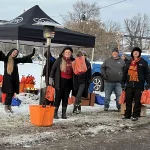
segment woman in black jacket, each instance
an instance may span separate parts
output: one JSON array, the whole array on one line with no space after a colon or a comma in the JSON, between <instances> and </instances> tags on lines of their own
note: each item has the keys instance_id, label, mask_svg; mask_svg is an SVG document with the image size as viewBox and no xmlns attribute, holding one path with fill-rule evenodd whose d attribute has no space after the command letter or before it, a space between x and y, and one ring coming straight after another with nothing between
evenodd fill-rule
<instances>
[{"instance_id":1,"label":"woman in black jacket","mask_svg":"<svg viewBox=\"0 0 150 150\"><path fill-rule=\"evenodd\" d=\"M75 101L74 105L73 112L74 113L78 114L81 113L81 97L88 97L88 91L89 85L91 82L91 65L89 61L85 58L85 62L87 67L87 71L84 73L78 75L74 74L73 75L73 94L75 97ZM85 56L86 58L86 54L81 52L80 50L77 55L77 57Z\"/></svg>"},{"instance_id":2,"label":"woman in black jacket","mask_svg":"<svg viewBox=\"0 0 150 150\"><path fill-rule=\"evenodd\" d=\"M145 87L149 88L150 82L150 74L147 61L146 61L142 58L141 57L142 50L140 48L136 47L132 49L131 58L133 58L129 61L127 63L124 70L122 81L122 87L126 92L126 109L125 114L123 119L130 119L132 114L132 121L137 121L140 116L141 109L141 105L140 101L142 93L142 92L144 89L145 80L147 82L147 86ZM134 104L133 113L132 112L132 104L134 100Z\"/></svg>"},{"instance_id":3,"label":"woman in black jacket","mask_svg":"<svg viewBox=\"0 0 150 150\"><path fill-rule=\"evenodd\" d=\"M32 55L33 57L35 53L35 49L34 48L32 54L29 55L21 58L17 58L19 51L15 48L11 49L13 50L8 51L10 52L5 56L5 55L1 50L0 53L0 61L4 61L4 75L3 79L2 92L5 93L6 93L5 106L5 111L8 112L12 112L11 106L12 98L13 97L15 93L19 94L19 78L18 67L18 63L32 63Z\"/></svg>"},{"instance_id":4,"label":"woman in black jacket","mask_svg":"<svg viewBox=\"0 0 150 150\"><path fill-rule=\"evenodd\" d=\"M57 119L58 119L58 111L61 100L62 100L62 117L63 119L67 119L66 113L68 102L68 100L69 94L72 89L72 81L73 73L72 66L72 62L74 59L72 57L73 50L72 47L68 46L66 46L63 50L59 57L55 62L52 68L50 75L49 83L50 85L54 85L55 91L56 92L54 106L55 104L55 109L54 118Z\"/></svg>"}]
</instances>

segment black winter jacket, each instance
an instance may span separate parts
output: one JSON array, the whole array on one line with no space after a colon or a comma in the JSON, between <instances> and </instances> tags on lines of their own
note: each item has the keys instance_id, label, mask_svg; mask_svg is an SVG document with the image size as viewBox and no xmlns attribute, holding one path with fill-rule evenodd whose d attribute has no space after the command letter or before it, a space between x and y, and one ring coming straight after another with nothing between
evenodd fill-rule
<instances>
[{"instance_id":1,"label":"black winter jacket","mask_svg":"<svg viewBox=\"0 0 150 150\"><path fill-rule=\"evenodd\" d=\"M137 88L144 89L145 80L149 86L150 84L150 72L149 70L147 61L145 61L142 57L139 62L137 64L137 69L139 82L131 81L129 81L130 75L129 77L128 72L131 62L131 60L127 62L124 70L122 81L122 86L126 85L127 88Z\"/></svg>"},{"instance_id":2,"label":"black winter jacket","mask_svg":"<svg viewBox=\"0 0 150 150\"><path fill-rule=\"evenodd\" d=\"M91 66L90 62L86 60L86 65L88 70L84 73L79 75L77 75L73 74L73 93L72 93L75 97L76 95L78 90L78 86L81 84L85 84L85 87L82 97L88 97L88 91L89 85L91 82Z\"/></svg>"},{"instance_id":3,"label":"black winter jacket","mask_svg":"<svg viewBox=\"0 0 150 150\"><path fill-rule=\"evenodd\" d=\"M14 66L12 74L10 76L7 72L7 66L8 58L12 53L15 50L11 50L7 55L6 57L5 55L1 50L0 53L0 61L4 61L4 76L2 88L2 92L5 93L17 93L18 95L19 91L19 78L18 67L18 63L32 63L32 59L31 61L32 56L34 56L34 54L31 54L27 56L25 56L21 58L14 58Z\"/></svg>"},{"instance_id":4,"label":"black winter jacket","mask_svg":"<svg viewBox=\"0 0 150 150\"><path fill-rule=\"evenodd\" d=\"M60 57L56 59L55 63L53 65L50 73L50 77L53 78L54 82L54 88L58 90L60 89L60 80L61 76L60 65L62 60L62 56L60 56ZM73 59L75 58L71 58L71 61L75 60Z\"/></svg>"}]
</instances>

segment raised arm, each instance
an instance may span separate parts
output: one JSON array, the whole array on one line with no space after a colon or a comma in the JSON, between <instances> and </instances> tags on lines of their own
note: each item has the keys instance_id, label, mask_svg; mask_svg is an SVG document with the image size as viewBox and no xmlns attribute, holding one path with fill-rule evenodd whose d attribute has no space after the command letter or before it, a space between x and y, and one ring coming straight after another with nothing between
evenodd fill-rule
<instances>
[{"instance_id":1,"label":"raised arm","mask_svg":"<svg viewBox=\"0 0 150 150\"><path fill-rule=\"evenodd\" d=\"M16 62L19 63L32 63L32 57L33 57L35 53L35 49L34 47L32 54L25 56L21 58L16 58Z\"/></svg>"}]
</instances>

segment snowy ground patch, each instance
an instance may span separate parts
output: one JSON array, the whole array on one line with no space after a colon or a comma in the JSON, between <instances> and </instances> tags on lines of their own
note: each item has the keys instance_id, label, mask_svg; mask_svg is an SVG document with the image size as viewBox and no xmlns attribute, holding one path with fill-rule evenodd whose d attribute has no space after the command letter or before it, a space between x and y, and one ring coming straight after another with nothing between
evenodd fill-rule
<instances>
[{"instance_id":1,"label":"snowy ground patch","mask_svg":"<svg viewBox=\"0 0 150 150\"><path fill-rule=\"evenodd\" d=\"M134 123L130 120L124 121L120 118L124 117L117 111L114 93L111 98L110 108L108 112L104 112L103 107L95 104L94 107L86 106L82 106L82 113L78 115L72 115L73 105L69 105L67 109L67 113L68 119L64 120L62 119L54 120L54 124L50 127L37 127L31 124L29 116L30 114L29 109L29 105L35 104L39 105L39 95L22 93L16 96L22 101L20 107L13 107L14 114L9 114L4 111L4 105L0 104L0 113L1 111L0 120L1 123L0 128L0 146L5 144L8 148L10 144L11 145L21 145L25 147L29 147L33 144L40 144L40 142L48 140L55 141L63 139L75 138L79 136L83 136L84 137L88 135L92 135L96 136L99 132L103 132L107 134L114 132L118 132L122 130L131 128L137 125L141 125L149 122L150 118L149 116L150 112L148 109L148 117L143 117L136 123ZM19 66L20 77L29 74L35 76L36 80L36 87L40 88L41 74L41 65L35 64L24 64ZM3 65L4 64L0 63L0 73L4 74L3 73ZM61 106L59 109L59 117L61 117ZM105 94L98 92L103 96Z\"/></svg>"}]
</instances>

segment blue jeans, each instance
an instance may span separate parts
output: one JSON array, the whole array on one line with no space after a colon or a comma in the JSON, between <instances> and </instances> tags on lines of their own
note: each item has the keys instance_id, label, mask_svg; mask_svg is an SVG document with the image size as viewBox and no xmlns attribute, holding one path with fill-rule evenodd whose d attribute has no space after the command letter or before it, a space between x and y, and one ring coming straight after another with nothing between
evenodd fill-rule
<instances>
[{"instance_id":1,"label":"blue jeans","mask_svg":"<svg viewBox=\"0 0 150 150\"><path fill-rule=\"evenodd\" d=\"M116 97L116 105L117 109L120 109L120 104L118 103L119 101L120 96L122 91L121 84L119 83L114 83L106 82L106 80L104 84L105 88L105 100L104 104L105 102L104 106L105 108L109 108L110 98L113 91L114 91L114 93Z\"/></svg>"}]
</instances>

